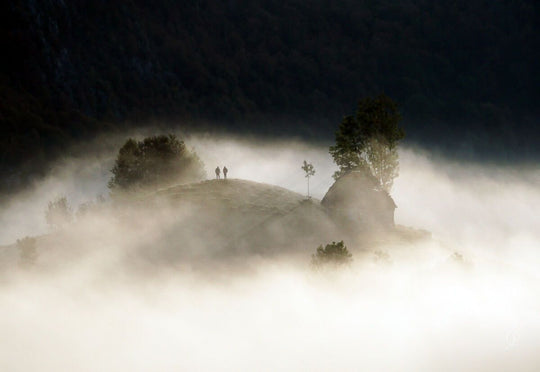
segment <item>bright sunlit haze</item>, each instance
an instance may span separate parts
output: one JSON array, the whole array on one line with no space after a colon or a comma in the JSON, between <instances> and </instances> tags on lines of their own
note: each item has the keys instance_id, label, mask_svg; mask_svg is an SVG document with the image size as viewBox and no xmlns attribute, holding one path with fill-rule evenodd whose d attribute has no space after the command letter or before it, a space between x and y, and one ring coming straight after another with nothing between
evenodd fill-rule
<instances>
[{"instance_id":1,"label":"bright sunlit haze","mask_svg":"<svg viewBox=\"0 0 540 372\"><path fill-rule=\"evenodd\" d=\"M10 199L1 211L1 265L0 326L4 346L0 352L3 368L10 371L189 370L473 370L478 371L533 370L538 361L537 349L540 344L538 278L540 226L534 212L540 207L540 168L532 166L506 167L460 164L434 157L421 149L404 146L400 151L400 172L391 192L396 204L395 222L404 232L401 238L375 238L368 246L353 239L345 242L354 259L351 264L337 271L314 271L309 262L318 245L330 243L307 237L289 242L279 239L305 227L293 225L296 217L309 224L309 216L319 216L318 208L271 227L272 235L257 232L254 238L244 236L268 209L278 213L306 199L306 179L301 168L304 159L315 167L310 189L314 209L333 183L332 175L336 169L326 146L292 141L269 141L194 134L186 137L186 146L195 150L205 165L207 175L213 176L215 166L229 168L229 180L211 181L165 189L130 206L112 209L106 186L120 139L106 151L91 152L86 158L63 159L45 179ZM95 200L101 193L105 198L102 208L78 217L66 228L52 232L44 219L48 201L64 195L75 212L81 203ZM15 241L26 236L36 237L37 257L32 269L24 268ZM229 203L225 212L211 203L222 198ZM319 221L317 226L333 237L332 227Z\"/></svg>"}]
</instances>

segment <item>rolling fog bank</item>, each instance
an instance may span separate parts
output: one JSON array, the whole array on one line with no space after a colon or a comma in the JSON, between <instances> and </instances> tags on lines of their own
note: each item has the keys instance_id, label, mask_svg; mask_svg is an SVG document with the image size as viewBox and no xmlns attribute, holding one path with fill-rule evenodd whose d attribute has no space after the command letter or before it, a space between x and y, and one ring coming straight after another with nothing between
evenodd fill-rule
<instances>
[{"instance_id":1,"label":"rolling fog bank","mask_svg":"<svg viewBox=\"0 0 540 372\"><path fill-rule=\"evenodd\" d=\"M241 214L225 216L184 203L179 207L164 200L113 210L106 206L81 218L64 231L49 233L43 216L48 201L64 194L73 207L107 192L106 185L116 150L91 153L87 159L64 159L46 180L12 199L0 212L0 244L9 245L26 235L38 236L36 264L30 268L18 267L19 257L15 246L1 247L0 304L0 369L13 371L282 370L344 370L477 371L534 370L540 361L537 352L540 342L540 276L540 222L535 213L540 206L540 168L528 165L514 168L462 164L436 159L419 148L403 148L400 153L401 170L393 189L398 224L431 231L432 238L419 241L381 240L369 248L345 241L355 260L350 266L338 271L313 271L309 260L320 242L283 247L273 256L250 250L228 250L222 236L207 228L197 230L206 220L218 227L223 218L241 218ZM314 198L321 199L331 185L334 168L326 147L291 141L270 143L208 136L190 136L185 142L196 149L211 176L215 167L226 165L232 178L277 185L302 195L306 193L306 181L300 168L303 160L312 162L317 172L310 182ZM263 204L262 195L248 195Z\"/></svg>"}]
</instances>

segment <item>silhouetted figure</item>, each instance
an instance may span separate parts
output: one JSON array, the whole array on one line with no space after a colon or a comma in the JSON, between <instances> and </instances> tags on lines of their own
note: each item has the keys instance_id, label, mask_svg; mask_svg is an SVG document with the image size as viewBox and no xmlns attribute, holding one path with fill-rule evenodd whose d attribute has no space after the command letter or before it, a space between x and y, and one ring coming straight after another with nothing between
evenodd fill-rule
<instances>
[{"instance_id":1,"label":"silhouetted figure","mask_svg":"<svg viewBox=\"0 0 540 372\"><path fill-rule=\"evenodd\" d=\"M226 166L224 166L223 171L224 179L227 179L227 176L228 170Z\"/></svg>"},{"instance_id":2,"label":"silhouetted figure","mask_svg":"<svg viewBox=\"0 0 540 372\"><path fill-rule=\"evenodd\" d=\"M220 166L216 167L215 171L216 177L216 179L220 179L220 174L221 172L219 167Z\"/></svg>"}]
</instances>

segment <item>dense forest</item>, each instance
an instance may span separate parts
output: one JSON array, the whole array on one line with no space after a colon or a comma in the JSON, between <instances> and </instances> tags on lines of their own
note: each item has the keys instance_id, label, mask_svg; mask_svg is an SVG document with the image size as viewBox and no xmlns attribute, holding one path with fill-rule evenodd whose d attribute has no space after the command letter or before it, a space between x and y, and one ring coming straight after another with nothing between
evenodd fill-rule
<instances>
[{"instance_id":1,"label":"dense forest","mask_svg":"<svg viewBox=\"0 0 540 372\"><path fill-rule=\"evenodd\" d=\"M25 182L25 176L43 168L70 143L87 139L98 133L144 124L149 120L181 120L187 123L211 122L227 130L267 135L295 135L329 140L342 117L353 112L360 97L384 92L400 103L408 140L455 155L510 160L538 156L540 68L539 4L534 0L399 0L282 0L233 0L225 1L127 0L11 0L0 4L0 23L3 52L0 73L0 167L4 188Z\"/></svg>"}]
</instances>

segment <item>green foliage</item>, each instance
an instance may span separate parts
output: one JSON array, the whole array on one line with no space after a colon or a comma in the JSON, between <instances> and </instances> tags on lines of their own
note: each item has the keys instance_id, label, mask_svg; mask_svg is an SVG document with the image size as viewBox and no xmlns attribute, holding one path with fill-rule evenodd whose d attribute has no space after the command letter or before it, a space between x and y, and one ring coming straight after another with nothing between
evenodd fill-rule
<instances>
[{"instance_id":1,"label":"green foliage","mask_svg":"<svg viewBox=\"0 0 540 372\"><path fill-rule=\"evenodd\" d=\"M329 151L339 169L333 177L337 179L342 175L354 170L367 168L366 162L361 155L362 155L365 149L367 140L367 133L364 132L364 127L360 125L353 116L347 116L341 122L335 136L336 144L330 147Z\"/></svg>"},{"instance_id":2,"label":"green foliage","mask_svg":"<svg viewBox=\"0 0 540 372\"><path fill-rule=\"evenodd\" d=\"M26 237L17 241L17 247L19 251L20 256L19 265L24 268L27 268L33 266L37 260L38 255L36 249L36 239L31 237Z\"/></svg>"},{"instance_id":3,"label":"green foliage","mask_svg":"<svg viewBox=\"0 0 540 372\"><path fill-rule=\"evenodd\" d=\"M397 147L392 147L383 139L377 139L376 137L368 141L366 148L367 163L372 174L376 179L382 189L389 193L393 185L393 180L399 175L399 162L398 158Z\"/></svg>"},{"instance_id":4,"label":"green foliage","mask_svg":"<svg viewBox=\"0 0 540 372\"><path fill-rule=\"evenodd\" d=\"M108 185L112 191L134 191L152 187L161 187L171 185L175 183L199 181L205 177L204 166L202 162L195 152L187 149L183 141L179 140L176 136L171 134L148 137L140 142L130 138L120 149L112 171L113 175Z\"/></svg>"},{"instance_id":5,"label":"green foliage","mask_svg":"<svg viewBox=\"0 0 540 372\"><path fill-rule=\"evenodd\" d=\"M332 242L331 244L327 244L324 248L321 244L317 249L316 254L312 254L312 265L317 268L328 266L339 266L352 263L352 254L348 250L343 241L339 242Z\"/></svg>"},{"instance_id":6,"label":"green foliage","mask_svg":"<svg viewBox=\"0 0 540 372\"><path fill-rule=\"evenodd\" d=\"M340 169L333 175L336 179L353 170L369 171L377 180L381 188L388 192L392 189L393 179L398 175L398 163L397 144L404 136L404 130L398 125L401 118L397 105L394 101L385 95L381 95L374 98L367 97L360 100L355 116L348 116L344 118L336 132L336 144L330 147L329 152Z\"/></svg>"},{"instance_id":7,"label":"green foliage","mask_svg":"<svg viewBox=\"0 0 540 372\"><path fill-rule=\"evenodd\" d=\"M45 214L46 221L49 226L54 229L60 229L64 227L68 224L73 220L73 215L72 210L65 196L62 196L53 201L49 201Z\"/></svg>"},{"instance_id":8,"label":"green foliage","mask_svg":"<svg viewBox=\"0 0 540 372\"><path fill-rule=\"evenodd\" d=\"M305 177L308 178L315 175L315 170L312 164L311 163L307 163L305 159L301 168L306 173Z\"/></svg>"}]
</instances>

